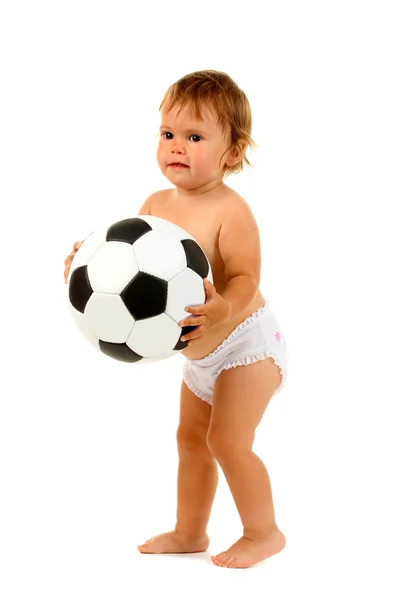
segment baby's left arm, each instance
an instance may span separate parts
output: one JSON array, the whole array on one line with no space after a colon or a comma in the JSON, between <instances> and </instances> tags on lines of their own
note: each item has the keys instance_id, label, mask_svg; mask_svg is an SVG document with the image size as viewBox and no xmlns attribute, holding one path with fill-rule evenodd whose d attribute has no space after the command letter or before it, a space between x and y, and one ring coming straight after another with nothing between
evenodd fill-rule
<instances>
[{"instance_id":1,"label":"baby's left arm","mask_svg":"<svg viewBox=\"0 0 408 600\"><path fill-rule=\"evenodd\" d=\"M219 250L223 261L226 284L224 291L220 295L209 280L203 280L206 294L206 304L198 306L189 306L184 309L195 316L190 317L179 322L180 327L194 326L195 330L183 335L181 341L188 341L188 345L194 343L205 335L205 328L234 319L244 312L256 296L259 287L261 260L259 232L256 222L247 204L241 199L234 199L229 210L222 215L222 224L219 234Z\"/></svg>"},{"instance_id":2,"label":"baby's left arm","mask_svg":"<svg viewBox=\"0 0 408 600\"><path fill-rule=\"evenodd\" d=\"M261 266L261 254L259 230L255 219L247 203L242 199L234 199L223 217L222 224L219 235L219 250L225 266L225 276L227 283L224 291L220 296L230 304L231 311L230 320L235 319L250 305L259 289Z\"/></svg>"}]
</instances>

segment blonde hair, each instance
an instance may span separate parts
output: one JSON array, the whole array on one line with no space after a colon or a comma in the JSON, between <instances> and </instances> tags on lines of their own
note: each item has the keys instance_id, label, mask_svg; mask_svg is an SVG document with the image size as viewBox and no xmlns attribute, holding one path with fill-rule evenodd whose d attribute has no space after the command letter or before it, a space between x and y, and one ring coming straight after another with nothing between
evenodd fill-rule
<instances>
[{"instance_id":1,"label":"blonde hair","mask_svg":"<svg viewBox=\"0 0 408 600\"><path fill-rule=\"evenodd\" d=\"M201 110L202 106L212 108L218 116L218 125L227 139L229 135L229 147L225 154L239 147L239 142L245 142L245 149L239 162L232 166L225 168L223 176L227 177L233 173L238 173L243 170L244 165L253 166L246 157L246 151L248 147L252 150L256 145L251 136L252 124L252 115L249 102L245 94L231 78L226 73L213 70L202 70L185 75L170 86L166 92L160 105L159 110L164 106L169 112L173 107L177 106L179 110L186 106L194 111L196 118L202 120Z\"/></svg>"}]
</instances>

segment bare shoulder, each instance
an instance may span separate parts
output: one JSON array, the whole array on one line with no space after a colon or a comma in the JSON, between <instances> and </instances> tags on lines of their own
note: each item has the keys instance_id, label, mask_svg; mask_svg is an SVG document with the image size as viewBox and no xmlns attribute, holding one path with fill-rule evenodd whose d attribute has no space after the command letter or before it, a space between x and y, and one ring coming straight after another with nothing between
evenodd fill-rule
<instances>
[{"instance_id":1,"label":"bare shoulder","mask_svg":"<svg viewBox=\"0 0 408 600\"><path fill-rule=\"evenodd\" d=\"M155 209L156 206L166 200L169 196L172 190L170 189L166 189L164 190L159 190L149 195L144 202L139 211L139 215L151 215Z\"/></svg>"},{"instance_id":2,"label":"bare shoulder","mask_svg":"<svg viewBox=\"0 0 408 600\"><path fill-rule=\"evenodd\" d=\"M223 206L222 217L222 222L233 220L233 221L242 220L246 220L255 225L255 218L248 202L239 194L235 190L231 190L225 197L225 201Z\"/></svg>"}]
</instances>

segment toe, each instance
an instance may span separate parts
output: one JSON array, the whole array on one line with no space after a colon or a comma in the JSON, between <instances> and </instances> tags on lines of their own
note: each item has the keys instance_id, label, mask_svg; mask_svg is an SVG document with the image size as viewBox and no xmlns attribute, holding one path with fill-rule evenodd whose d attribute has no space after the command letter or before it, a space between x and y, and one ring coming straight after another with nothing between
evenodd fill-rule
<instances>
[{"instance_id":1,"label":"toe","mask_svg":"<svg viewBox=\"0 0 408 600\"><path fill-rule=\"evenodd\" d=\"M227 556L226 559L223 564L224 567L230 568L231 566L234 562L236 560L235 557L229 556Z\"/></svg>"},{"instance_id":2,"label":"toe","mask_svg":"<svg viewBox=\"0 0 408 600\"><path fill-rule=\"evenodd\" d=\"M223 567L225 567L227 562L228 562L229 558L229 556L225 554L225 556L224 554L220 561L220 565Z\"/></svg>"},{"instance_id":3,"label":"toe","mask_svg":"<svg viewBox=\"0 0 408 600\"><path fill-rule=\"evenodd\" d=\"M225 552L223 552L216 556L219 566L225 566L226 561L229 559L229 555Z\"/></svg>"},{"instance_id":4,"label":"toe","mask_svg":"<svg viewBox=\"0 0 408 600\"><path fill-rule=\"evenodd\" d=\"M150 540L149 540L144 543L140 545L137 546L137 547L139 551L144 551L148 548L150 544Z\"/></svg>"},{"instance_id":5,"label":"toe","mask_svg":"<svg viewBox=\"0 0 408 600\"><path fill-rule=\"evenodd\" d=\"M239 562L237 558L236 557L232 557L232 560L229 562L228 567L231 568L238 568L239 566Z\"/></svg>"},{"instance_id":6,"label":"toe","mask_svg":"<svg viewBox=\"0 0 408 600\"><path fill-rule=\"evenodd\" d=\"M222 562L223 556L225 553L221 553L219 554L211 557L211 558L214 564L218 566L222 566Z\"/></svg>"}]
</instances>

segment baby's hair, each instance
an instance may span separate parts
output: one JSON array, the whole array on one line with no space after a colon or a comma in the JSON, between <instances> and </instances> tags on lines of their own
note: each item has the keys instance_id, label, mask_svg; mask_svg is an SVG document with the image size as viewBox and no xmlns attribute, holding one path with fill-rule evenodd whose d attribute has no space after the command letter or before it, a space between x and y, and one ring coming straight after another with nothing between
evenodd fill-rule
<instances>
[{"instance_id":1,"label":"baby's hair","mask_svg":"<svg viewBox=\"0 0 408 600\"><path fill-rule=\"evenodd\" d=\"M201 109L205 107L213 108L218 116L218 124L225 137L229 140L229 147L226 153L232 151L239 141L244 141L251 150L257 146L251 137L252 123L252 115L249 102L245 94L231 78L226 73L213 70L202 70L185 75L170 86L166 92L160 105L159 110L165 105L166 109L170 111L176 105L179 111L186 106L194 111L196 118L202 120ZM233 166L225 168L224 178L233 173L238 173L243 170L244 162L252 168L251 162L246 158L246 149L243 156L239 162Z\"/></svg>"}]
</instances>

